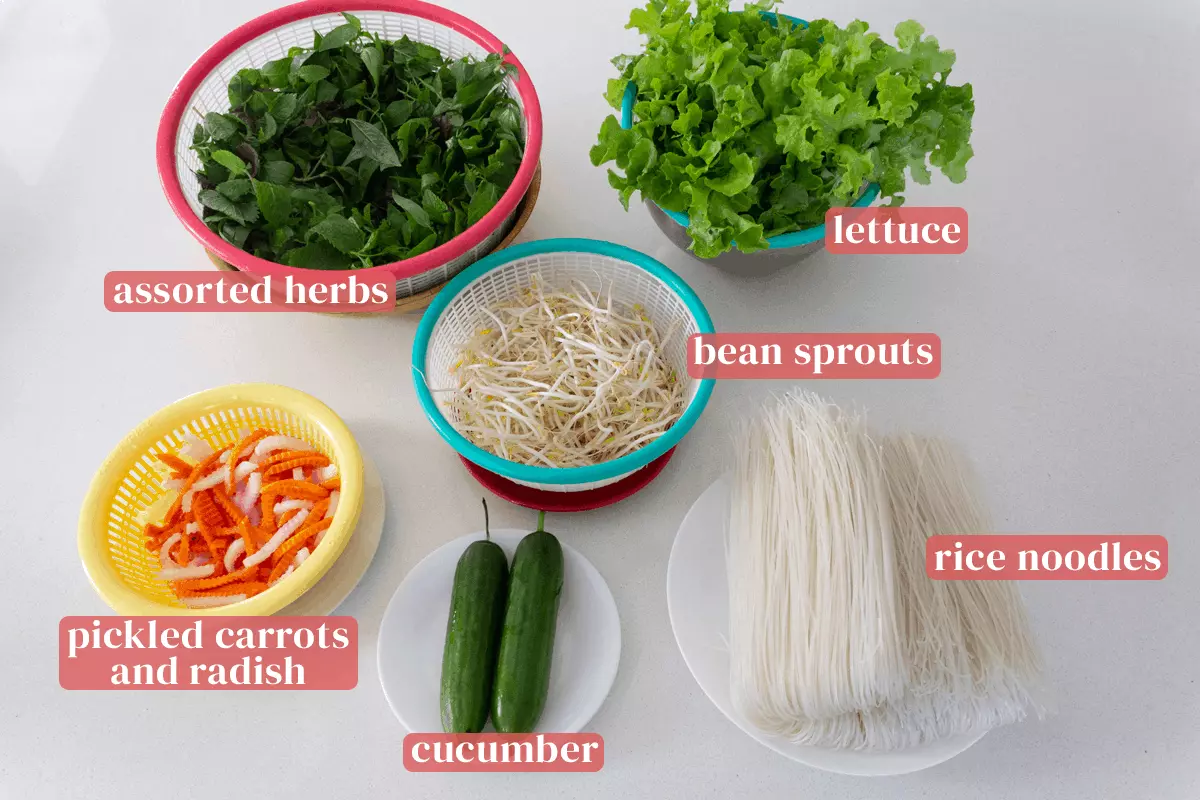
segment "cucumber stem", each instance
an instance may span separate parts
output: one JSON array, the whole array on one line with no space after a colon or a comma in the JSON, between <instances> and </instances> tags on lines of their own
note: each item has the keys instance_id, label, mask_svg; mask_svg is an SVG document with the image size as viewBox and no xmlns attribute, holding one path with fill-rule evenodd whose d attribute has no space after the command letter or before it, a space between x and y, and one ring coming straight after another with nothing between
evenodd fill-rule
<instances>
[{"instance_id":1,"label":"cucumber stem","mask_svg":"<svg viewBox=\"0 0 1200 800\"><path fill-rule=\"evenodd\" d=\"M485 536L487 541L490 541L490 528L488 510L486 502L486 498L481 498L481 500L483 507L485 519Z\"/></svg>"},{"instance_id":2,"label":"cucumber stem","mask_svg":"<svg viewBox=\"0 0 1200 800\"><path fill-rule=\"evenodd\" d=\"M539 512L537 532L544 532L544 526L545 514L544 510Z\"/></svg>"}]
</instances>

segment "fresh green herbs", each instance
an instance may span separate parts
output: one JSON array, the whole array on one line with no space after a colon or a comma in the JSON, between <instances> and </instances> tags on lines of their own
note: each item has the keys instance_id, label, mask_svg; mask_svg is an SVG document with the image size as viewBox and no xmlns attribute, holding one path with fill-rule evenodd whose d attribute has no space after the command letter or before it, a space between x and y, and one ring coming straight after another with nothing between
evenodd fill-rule
<instances>
[{"instance_id":1,"label":"fresh green herbs","mask_svg":"<svg viewBox=\"0 0 1200 800\"><path fill-rule=\"evenodd\" d=\"M208 113L194 131L193 146L201 161L199 199L205 209L204 222L227 241L259 257L296 267L339 269L375 266L416 256L450 240L483 217L512 183L522 158L521 112L501 84L514 68L495 53L484 59L447 60L435 47L404 38L393 43L362 30L359 19L345 13L346 22L323 35L315 32L312 48L293 47L284 58L238 72L228 85L229 113Z\"/></svg>"},{"instance_id":2,"label":"fresh green herbs","mask_svg":"<svg viewBox=\"0 0 1200 800\"><path fill-rule=\"evenodd\" d=\"M631 13L629 25L648 37L645 53L613 59L622 76L609 82L606 98L618 110L629 81L637 85L633 128L623 131L616 116L606 118L590 157L594 165L614 162L624 175L609 169L609 181L626 207L634 191L665 209L688 213L694 254L713 258L735 246L748 253L767 247L766 238L821 224L828 208L851 204L867 183L876 182L892 206L902 204L907 171L918 184L930 183L930 164L955 183L965 180L974 105L971 85L951 86L947 81L956 57L913 20L895 28L899 48L886 43L859 20L844 29L825 19L803 28L769 12L776 0L762 0L738 12L729 11L729 0L699 0L693 16L690 0L654 0Z\"/></svg>"}]
</instances>

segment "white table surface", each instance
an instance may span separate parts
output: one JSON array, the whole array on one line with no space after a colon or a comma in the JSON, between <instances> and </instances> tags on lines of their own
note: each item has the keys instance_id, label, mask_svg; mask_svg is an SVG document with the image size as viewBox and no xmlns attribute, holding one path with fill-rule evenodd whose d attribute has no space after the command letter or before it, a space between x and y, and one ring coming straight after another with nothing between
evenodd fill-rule
<instances>
[{"instance_id":1,"label":"white table surface","mask_svg":"<svg viewBox=\"0 0 1200 800\"><path fill-rule=\"evenodd\" d=\"M546 127L542 197L523 237L588 236L616 240L661 258L693 284L722 330L933 331L942 336L944 367L937 381L810 383L840 402L862 404L879 424L937 431L963 441L980 466L1002 529L1015 532L1148 532L1169 537L1171 573L1163 583L1034 582L1026 593L1058 692L1058 716L994 732L966 754L925 773L890 779L852 779L815 772L758 746L721 716L694 684L673 641L665 604L665 570L675 529L694 499L723 469L734 421L777 384L724 383L671 465L647 491L611 509L550 520L550 527L591 559L610 583L622 616L624 647L617 684L591 727L606 738L607 765L591 775L414 775L401 765L402 730L385 705L375 670L375 637L385 604L408 569L439 544L479 527L479 489L421 416L408 374L414 317L354 320L298 315L115 315L102 307L102 276L111 269L207 268L207 260L171 214L158 185L152 148L160 107L189 62L226 31L273 6L271 0L8 0L0 5L0 262L7 285L0 298L0 529L9 557L0 593L0 798L287 797L693 798L744 796L958 800L1010 798L1183 800L1200 796L1200 649L1197 524L1200 509L1200 265L1193 198L1200 187L1200 62L1195 55L1200 9L1193 1L964 3L953 0L787 2L785 10L806 17L865 18L879 31L913 16L960 54L955 74L974 82L978 104L970 180L913 190L914 202L966 206L972 218L971 250L959 257L821 257L768 280L737 280L672 250L640 206L627 215L586 153L607 110L601 97L611 57L637 45L623 25L631 2L453 0L453 7L499 34L524 61L541 95ZM56 684L56 628L61 616L108 612L84 577L74 545L78 505L94 470L127 430L161 406L198 389L239 381L274 381L314 393L343 415L378 465L388 492L388 522L375 562L342 610L359 618L362 640L359 688L337 693L68 693ZM534 515L495 499L493 526L527 527ZM181 747L205 754L189 778L178 767Z\"/></svg>"}]
</instances>

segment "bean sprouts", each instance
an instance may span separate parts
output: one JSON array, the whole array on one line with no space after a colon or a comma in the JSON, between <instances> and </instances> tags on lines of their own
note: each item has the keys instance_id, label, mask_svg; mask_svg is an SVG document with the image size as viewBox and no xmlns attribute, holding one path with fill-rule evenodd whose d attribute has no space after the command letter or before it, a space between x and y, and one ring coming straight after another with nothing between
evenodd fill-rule
<instances>
[{"instance_id":1,"label":"bean sprouts","mask_svg":"<svg viewBox=\"0 0 1200 800\"><path fill-rule=\"evenodd\" d=\"M485 311L483 324L463 347L451 371L458 381L449 402L454 427L480 448L517 463L554 467L573 467L601 463L632 453L663 435L679 419L685 406L683 382L662 354L680 320L662 337L640 305L623 306L608 293L575 281L567 289L550 289L535 275L531 286L517 297Z\"/></svg>"}]
</instances>

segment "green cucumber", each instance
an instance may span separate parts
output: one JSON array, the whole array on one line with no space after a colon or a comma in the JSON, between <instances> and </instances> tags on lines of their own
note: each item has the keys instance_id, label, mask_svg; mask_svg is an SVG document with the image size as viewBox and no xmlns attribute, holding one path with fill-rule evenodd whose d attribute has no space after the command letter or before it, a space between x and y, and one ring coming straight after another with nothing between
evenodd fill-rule
<instances>
[{"instance_id":1,"label":"green cucumber","mask_svg":"<svg viewBox=\"0 0 1200 800\"><path fill-rule=\"evenodd\" d=\"M444 733L474 733L482 731L487 720L504 613L508 579L508 564L503 548L491 541L489 530L486 540L472 542L460 557L455 571L443 658L441 680L441 719ZM487 529L485 501L485 531Z\"/></svg>"},{"instance_id":2,"label":"green cucumber","mask_svg":"<svg viewBox=\"0 0 1200 800\"><path fill-rule=\"evenodd\" d=\"M544 511L539 516L538 530L521 539L513 558L510 585L496 670L491 720L497 731L503 733L528 733L533 731L544 709L549 683L559 602L563 584L564 565L562 548L556 537L544 530Z\"/></svg>"}]
</instances>

